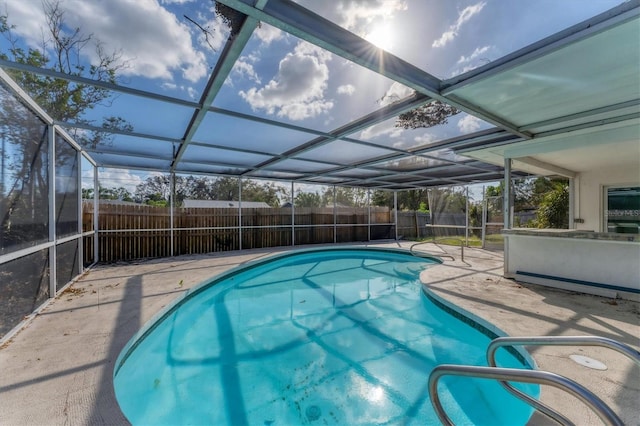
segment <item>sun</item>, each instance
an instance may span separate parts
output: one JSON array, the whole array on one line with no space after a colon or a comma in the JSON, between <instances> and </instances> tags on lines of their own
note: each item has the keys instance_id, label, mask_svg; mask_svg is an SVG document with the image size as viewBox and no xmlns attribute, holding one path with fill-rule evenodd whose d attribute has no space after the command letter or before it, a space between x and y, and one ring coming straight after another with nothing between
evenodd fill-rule
<instances>
[{"instance_id":1,"label":"sun","mask_svg":"<svg viewBox=\"0 0 640 426\"><path fill-rule=\"evenodd\" d=\"M394 32L389 24L385 23L384 24L380 24L372 28L372 30L366 34L364 38L379 48L387 51L393 47L394 36Z\"/></svg>"}]
</instances>

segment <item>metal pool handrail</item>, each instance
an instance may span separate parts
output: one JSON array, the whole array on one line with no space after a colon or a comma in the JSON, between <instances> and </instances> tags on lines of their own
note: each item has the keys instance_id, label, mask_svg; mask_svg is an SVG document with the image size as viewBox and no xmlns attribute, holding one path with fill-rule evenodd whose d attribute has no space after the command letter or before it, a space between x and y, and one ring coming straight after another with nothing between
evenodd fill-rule
<instances>
[{"instance_id":1,"label":"metal pool handrail","mask_svg":"<svg viewBox=\"0 0 640 426\"><path fill-rule=\"evenodd\" d=\"M449 426L455 425L445 412L438 395L437 387L438 381L442 376L451 375L478 378L492 379L502 381L508 380L529 383L551 385L572 394L595 412L606 425L624 426L622 420L604 402L585 387L570 379L554 373L537 370L524 370L520 369L463 365L442 364L433 369L429 377L428 385L430 398L436 413L443 424ZM558 413L558 417L563 419L567 425L573 424ZM530 399L524 399L528 404Z\"/></svg>"},{"instance_id":2,"label":"metal pool handrail","mask_svg":"<svg viewBox=\"0 0 640 426\"><path fill-rule=\"evenodd\" d=\"M570 346L596 346L605 347L617 351L626 356L640 366L640 352L630 346L612 339L598 336L529 336L527 337L500 337L493 340L489 345L487 349L487 360L490 366L496 366L495 361L495 353L499 347L519 345L528 345L526 346L541 345Z\"/></svg>"},{"instance_id":3,"label":"metal pool handrail","mask_svg":"<svg viewBox=\"0 0 640 426\"><path fill-rule=\"evenodd\" d=\"M626 356L640 366L640 352L629 346L609 338L594 336L530 336L526 337L500 337L493 340L489 345L487 349L487 362L490 367L496 367L495 355L498 349L505 346L524 345L530 346L537 345L576 346L596 346L605 347L617 351ZM543 403L520 391L504 380L499 383L507 390L514 395L525 401L542 413L561 424L567 424L567 419L551 408Z\"/></svg>"},{"instance_id":4,"label":"metal pool handrail","mask_svg":"<svg viewBox=\"0 0 640 426\"><path fill-rule=\"evenodd\" d=\"M434 239L430 241L424 241L415 243L411 245L409 249L412 254L417 256L418 254L414 251L414 247L419 245L426 244L436 244L437 246L436 239ZM454 238L446 238L460 241L461 245L460 244L461 250L461 261L465 263L464 258L463 240ZM437 253L435 254L431 254L438 257L443 257L448 258L454 261L455 261L455 259L452 255L446 254L441 254Z\"/></svg>"}]
</instances>

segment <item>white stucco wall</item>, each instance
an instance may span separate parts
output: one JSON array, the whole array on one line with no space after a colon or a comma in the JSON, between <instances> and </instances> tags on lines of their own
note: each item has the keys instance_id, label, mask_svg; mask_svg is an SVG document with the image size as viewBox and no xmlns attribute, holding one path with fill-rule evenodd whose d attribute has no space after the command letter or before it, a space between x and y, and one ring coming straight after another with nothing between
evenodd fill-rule
<instances>
[{"instance_id":1,"label":"white stucco wall","mask_svg":"<svg viewBox=\"0 0 640 426\"><path fill-rule=\"evenodd\" d=\"M583 238L566 238L542 235L538 236L526 235L505 235L508 240L505 246L505 276L519 279L523 281L569 289L576 291L610 296L615 298L616 290L612 293L608 290L603 293L601 288L584 285L575 285L562 280L579 280L618 288L617 293L628 287L636 298L640 287L640 266L637 261L640 257L640 245L639 241L618 241ZM546 275L553 278L543 279L518 275L520 272Z\"/></svg>"},{"instance_id":2,"label":"white stucco wall","mask_svg":"<svg viewBox=\"0 0 640 426\"><path fill-rule=\"evenodd\" d=\"M606 232L607 230L603 228L603 217L604 187L609 186L623 186L627 185L632 186L640 186L640 171L637 166L637 161L630 157L629 164L618 164L612 167L602 168L585 172L580 172L576 179L576 200L574 213L574 217L583 219L585 223L576 223L575 228L581 230L589 230L597 232Z\"/></svg>"}]
</instances>

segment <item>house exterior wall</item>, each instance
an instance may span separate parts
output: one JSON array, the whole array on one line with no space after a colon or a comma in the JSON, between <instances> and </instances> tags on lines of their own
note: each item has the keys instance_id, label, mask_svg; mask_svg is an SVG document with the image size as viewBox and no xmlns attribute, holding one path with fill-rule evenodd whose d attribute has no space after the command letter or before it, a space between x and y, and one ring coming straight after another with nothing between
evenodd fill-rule
<instances>
[{"instance_id":1,"label":"house exterior wall","mask_svg":"<svg viewBox=\"0 0 640 426\"><path fill-rule=\"evenodd\" d=\"M505 276L526 282L609 297L616 297L633 300L640 300L640 269L637 262L640 257L640 242L636 233L627 235L560 230L526 229L513 229L505 231Z\"/></svg>"},{"instance_id":2,"label":"house exterior wall","mask_svg":"<svg viewBox=\"0 0 640 426\"><path fill-rule=\"evenodd\" d=\"M640 171L637 160L633 155L629 155L629 161L579 173L574 180L574 216L577 220L571 230L545 229L512 229L503 231L505 238L505 255L504 272L506 277L525 282L611 297L616 297L633 300L640 300L640 269L637 264L640 257L640 235L636 233L609 233L604 220L604 211L606 203L605 187L640 186Z\"/></svg>"}]
</instances>

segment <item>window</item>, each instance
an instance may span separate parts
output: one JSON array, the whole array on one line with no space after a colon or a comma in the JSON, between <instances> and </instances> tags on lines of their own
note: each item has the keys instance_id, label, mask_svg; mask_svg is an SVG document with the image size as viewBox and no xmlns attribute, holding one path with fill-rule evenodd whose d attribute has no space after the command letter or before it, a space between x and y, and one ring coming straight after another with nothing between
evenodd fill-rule
<instances>
[{"instance_id":1,"label":"window","mask_svg":"<svg viewBox=\"0 0 640 426\"><path fill-rule=\"evenodd\" d=\"M606 224L607 232L638 234L640 229L640 186L628 186L624 187L609 187L605 189L605 206L604 219Z\"/></svg>"}]
</instances>

